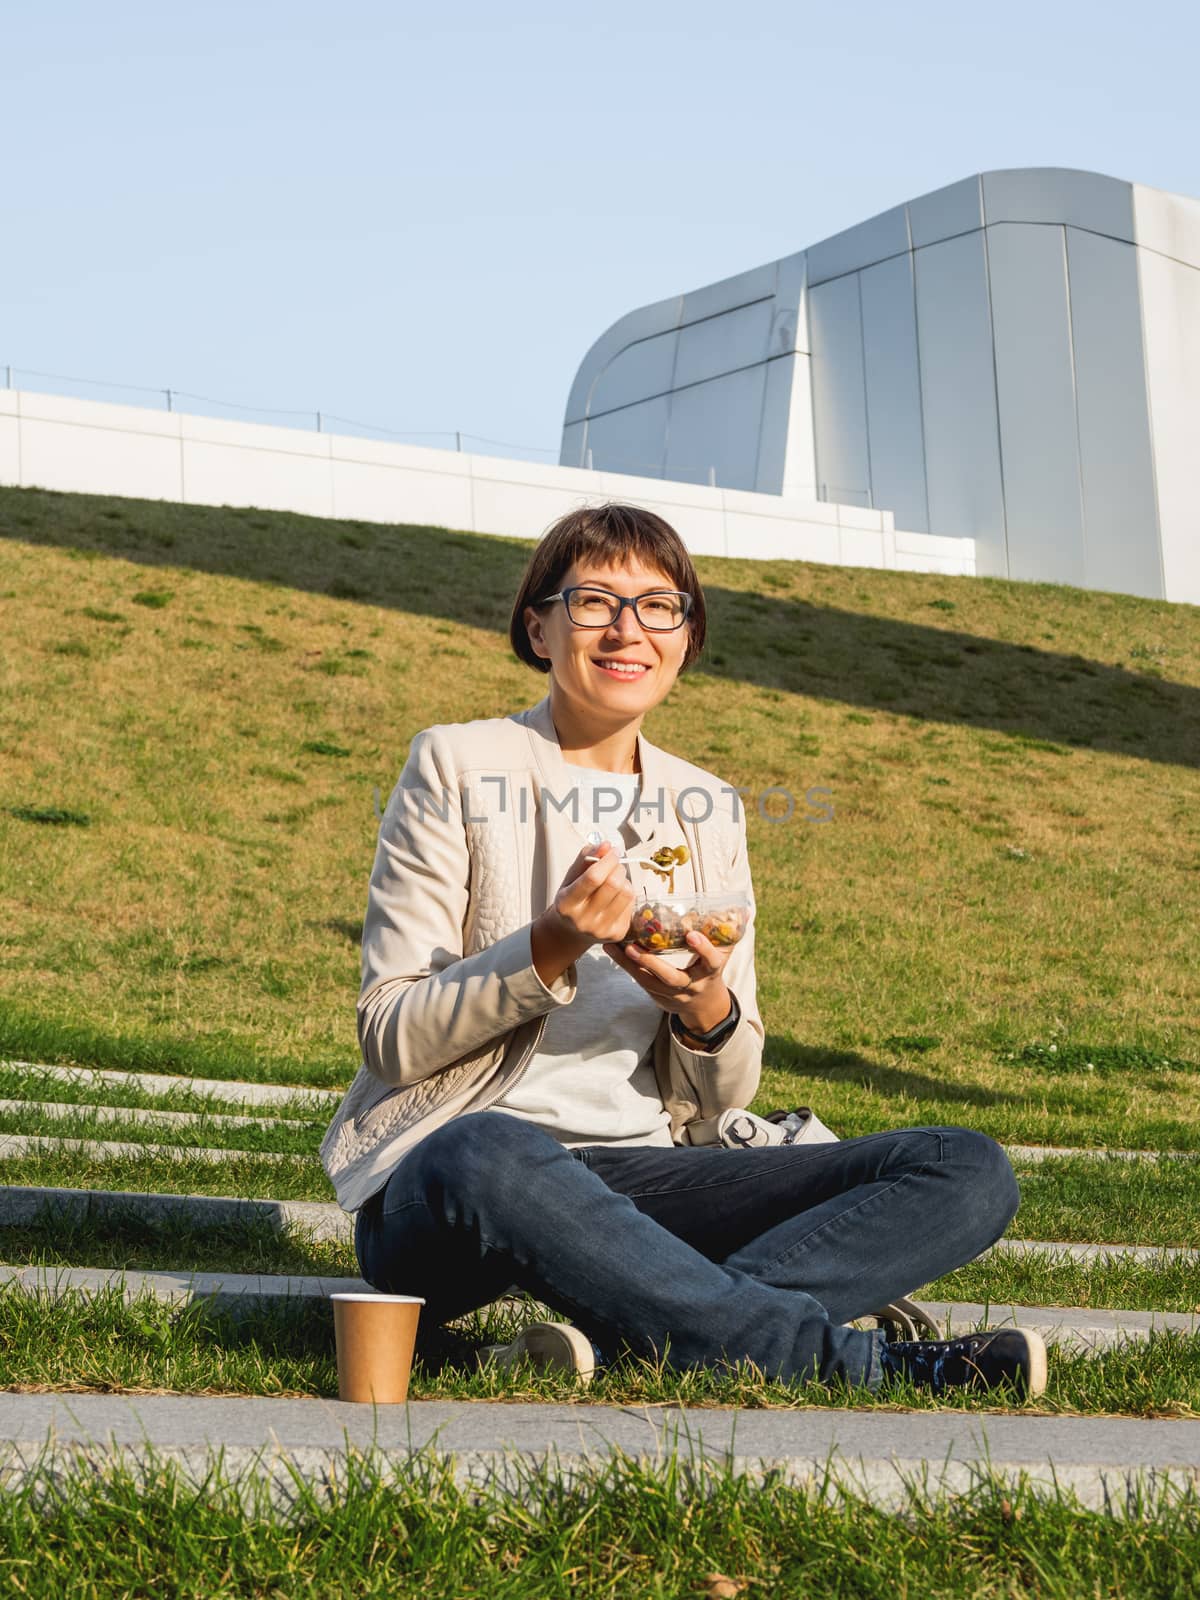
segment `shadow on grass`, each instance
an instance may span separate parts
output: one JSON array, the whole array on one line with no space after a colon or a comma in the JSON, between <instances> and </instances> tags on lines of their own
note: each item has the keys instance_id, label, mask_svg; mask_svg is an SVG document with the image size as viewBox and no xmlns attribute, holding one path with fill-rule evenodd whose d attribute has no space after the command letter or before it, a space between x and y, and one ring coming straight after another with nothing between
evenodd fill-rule
<instances>
[{"instance_id":1,"label":"shadow on grass","mask_svg":"<svg viewBox=\"0 0 1200 1600\"><path fill-rule=\"evenodd\" d=\"M772 1070L822 1079L830 1082L860 1085L884 1096L909 1096L922 1101L945 1102L978 1107L1018 1103L1022 1097L1005 1091L957 1082L904 1066L885 1064L855 1052L799 1044L785 1035L767 1033L764 1048L763 1065Z\"/></svg>"},{"instance_id":2,"label":"shadow on grass","mask_svg":"<svg viewBox=\"0 0 1200 1600\"><path fill-rule=\"evenodd\" d=\"M988 729L1049 742L1067 754L1076 746L1187 766L1200 766L1200 689L1080 657L899 620L839 611L803 597L729 589L706 582L710 645L695 668L710 676L817 696L852 706ZM345 522L241 507L212 507L0 487L0 538L173 569L220 574L445 619L506 637L511 604L534 539L521 540L420 526ZM1094 603L1098 597L1066 586L1024 584L1032 597L1052 594L1068 606ZM810 563L763 562L764 576L789 571L801 590L823 569ZM1157 617L1162 603L1120 596L1121 606ZM545 693L545 680L530 673L529 703ZM979 577L971 583L1010 593L1011 583Z\"/></svg>"},{"instance_id":3,"label":"shadow on grass","mask_svg":"<svg viewBox=\"0 0 1200 1600\"><path fill-rule=\"evenodd\" d=\"M312 1241L279 1230L268 1218L225 1223L217 1230L209 1223L191 1223L174 1216L168 1219L145 1214L133 1203L83 1218L50 1205L27 1224L0 1227L0 1248L8 1265L42 1268L52 1281L56 1270L80 1266L110 1271L159 1272L184 1275L205 1272L304 1277L358 1277L358 1270L350 1246Z\"/></svg>"},{"instance_id":4,"label":"shadow on grass","mask_svg":"<svg viewBox=\"0 0 1200 1600\"><path fill-rule=\"evenodd\" d=\"M344 1057L318 1062L302 1062L287 1058L272 1058L247 1041L227 1032L212 1032L197 1038L139 1033L132 1028L111 1031L82 1022L63 1022L46 1017L0 997L0 1058L52 1064L83 1065L93 1068L154 1073L180 1078L204 1078L274 1084L292 1087L346 1089L359 1065L352 1013Z\"/></svg>"}]
</instances>

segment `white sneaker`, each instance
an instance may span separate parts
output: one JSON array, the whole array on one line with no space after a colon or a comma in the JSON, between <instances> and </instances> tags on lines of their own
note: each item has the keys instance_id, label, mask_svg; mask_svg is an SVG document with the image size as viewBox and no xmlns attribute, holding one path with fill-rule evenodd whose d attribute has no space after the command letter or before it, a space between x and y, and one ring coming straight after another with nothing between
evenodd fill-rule
<instances>
[{"instance_id":1,"label":"white sneaker","mask_svg":"<svg viewBox=\"0 0 1200 1600\"><path fill-rule=\"evenodd\" d=\"M559 1372L574 1376L582 1387L589 1385L595 1369L595 1354L590 1340L582 1331L567 1323L549 1322L535 1322L528 1325L512 1343L487 1346L478 1351L479 1366L495 1364L505 1370L527 1361L538 1372Z\"/></svg>"}]
</instances>

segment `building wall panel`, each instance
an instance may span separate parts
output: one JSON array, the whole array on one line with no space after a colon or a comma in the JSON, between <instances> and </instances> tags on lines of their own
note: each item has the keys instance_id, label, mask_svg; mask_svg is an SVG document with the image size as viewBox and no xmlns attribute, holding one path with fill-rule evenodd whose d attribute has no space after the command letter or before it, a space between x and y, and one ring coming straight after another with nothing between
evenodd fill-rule
<instances>
[{"instance_id":1,"label":"building wall panel","mask_svg":"<svg viewBox=\"0 0 1200 1600\"><path fill-rule=\"evenodd\" d=\"M1064 229L1010 224L988 228L987 240L1010 577L1080 585L1085 581L1083 518L1068 304Z\"/></svg>"},{"instance_id":2,"label":"building wall panel","mask_svg":"<svg viewBox=\"0 0 1200 1600\"><path fill-rule=\"evenodd\" d=\"M1161 598L1161 574L1157 548L1157 518L1135 248L1126 243L1068 227L1066 237L1084 522L1087 587Z\"/></svg>"},{"instance_id":3,"label":"building wall panel","mask_svg":"<svg viewBox=\"0 0 1200 1600\"><path fill-rule=\"evenodd\" d=\"M1132 188L1129 183L1101 174L1072 169L1040 168L1003 170L982 174L985 223L1008 222L1057 225L1068 224L1133 242L1134 238Z\"/></svg>"},{"instance_id":4,"label":"building wall panel","mask_svg":"<svg viewBox=\"0 0 1200 1600\"><path fill-rule=\"evenodd\" d=\"M1164 597L1200 606L1200 498L1197 483L1198 440L1200 436L1200 271L1152 252L1139 249L1138 257L1160 532Z\"/></svg>"},{"instance_id":5,"label":"building wall panel","mask_svg":"<svg viewBox=\"0 0 1200 1600\"><path fill-rule=\"evenodd\" d=\"M818 494L821 498L859 505L870 504L870 479L862 326L858 274L851 274L809 289L813 417Z\"/></svg>"},{"instance_id":6,"label":"building wall panel","mask_svg":"<svg viewBox=\"0 0 1200 1600\"><path fill-rule=\"evenodd\" d=\"M909 249L909 240L906 206L900 205L858 224L811 247L808 252L808 282L812 285L855 271Z\"/></svg>"},{"instance_id":7,"label":"building wall panel","mask_svg":"<svg viewBox=\"0 0 1200 1600\"><path fill-rule=\"evenodd\" d=\"M678 389L740 368L766 360L773 307L773 297L681 328L678 337L678 353L674 375L674 384Z\"/></svg>"},{"instance_id":8,"label":"building wall panel","mask_svg":"<svg viewBox=\"0 0 1200 1600\"><path fill-rule=\"evenodd\" d=\"M620 409L588 420L585 447L591 451L595 470L630 473L658 478L663 475L667 440L668 396L658 398Z\"/></svg>"},{"instance_id":9,"label":"building wall panel","mask_svg":"<svg viewBox=\"0 0 1200 1600\"><path fill-rule=\"evenodd\" d=\"M630 345L615 355L597 378L588 403L588 411L591 416L666 393L671 389L675 364L677 333L672 331Z\"/></svg>"},{"instance_id":10,"label":"building wall panel","mask_svg":"<svg viewBox=\"0 0 1200 1600\"><path fill-rule=\"evenodd\" d=\"M913 256L908 253L862 271L860 277L872 506L890 508L901 526L919 531L929 528L913 282Z\"/></svg>"},{"instance_id":11,"label":"building wall panel","mask_svg":"<svg viewBox=\"0 0 1200 1600\"><path fill-rule=\"evenodd\" d=\"M665 476L701 484L710 483L710 468L718 487L751 490L755 487L766 370L764 364L677 391L671 396Z\"/></svg>"},{"instance_id":12,"label":"building wall panel","mask_svg":"<svg viewBox=\"0 0 1200 1600\"><path fill-rule=\"evenodd\" d=\"M980 228L983 224L981 179L976 175L910 201L907 206L911 241L914 249Z\"/></svg>"},{"instance_id":13,"label":"building wall panel","mask_svg":"<svg viewBox=\"0 0 1200 1600\"><path fill-rule=\"evenodd\" d=\"M762 426L759 445L755 488L761 493L770 493L816 499L816 471L813 447L811 380L811 363L808 354L796 353L769 362L766 366Z\"/></svg>"},{"instance_id":14,"label":"building wall panel","mask_svg":"<svg viewBox=\"0 0 1200 1600\"><path fill-rule=\"evenodd\" d=\"M930 533L975 537L977 571L982 575L1008 575L991 326L982 230L915 251L914 260Z\"/></svg>"}]
</instances>

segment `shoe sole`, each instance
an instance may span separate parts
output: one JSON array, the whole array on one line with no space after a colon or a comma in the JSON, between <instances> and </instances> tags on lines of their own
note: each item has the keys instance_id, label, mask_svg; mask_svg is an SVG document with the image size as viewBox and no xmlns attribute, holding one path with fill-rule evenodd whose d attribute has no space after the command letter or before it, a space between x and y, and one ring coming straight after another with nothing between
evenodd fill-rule
<instances>
[{"instance_id":1,"label":"shoe sole","mask_svg":"<svg viewBox=\"0 0 1200 1600\"><path fill-rule=\"evenodd\" d=\"M1047 1351L1043 1336L1034 1329L1021 1330L1025 1336L1029 1359L1029 1368L1026 1386L1028 1398L1034 1398L1043 1393L1047 1385Z\"/></svg>"},{"instance_id":2,"label":"shoe sole","mask_svg":"<svg viewBox=\"0 0 1200 1600\"><path fill-rule=\"evenodd\" d=\"M524 1330L519 1340L532 1364L540 1371L563 1371L574 1374L583 1385L589 1383L595 1370L595 1357L591 1342L581 1330L569 1324L543 1322L532 1324Z\"/></svg>"},{"instance_id":3,"label":"shoe sole","mask_svg":"<svg viewBox=\"0 0 1200 1600\"><path fill-rule=\"evenodd\" d=\"M595 1357L591 1342L580 1330L569 1324L542 1322L535 1322L526 1327L510 1345L485 1347L476 1354L481 1367L493 1361L505 1368L511 1368L526 1360L539 1372L560 1372L574 1376L582 1386L589 1385L595 1369Z\"/></svg>"},{"instance_id":4,"label":"shoe sole","mask_svg":"<svg viewBox=\"0 0 1200 1600\"><path fill-rule=\"evenodd\" d=\"M1029 1329L1014 1330L1019 1332L1024 1343L1027 1366L1007 1380L1023 1399L1034 1399L1045 1391L1048 1377L1046 1346L1042 1335L1035 1330ZM975 1388L991 1388L999 1385L984 1382L972 1382L966 1386ZM984 1375L976 1368L979 1378ZM1006 1332L1010 1330L992 1330L998 1332Z\"/></svg>"}]
</instances>

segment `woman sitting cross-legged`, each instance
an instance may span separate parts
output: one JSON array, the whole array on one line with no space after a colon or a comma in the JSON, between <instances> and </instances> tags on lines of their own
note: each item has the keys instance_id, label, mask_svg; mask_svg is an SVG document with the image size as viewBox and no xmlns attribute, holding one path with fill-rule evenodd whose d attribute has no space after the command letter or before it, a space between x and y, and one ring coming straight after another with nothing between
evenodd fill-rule
<instances>
[{"instance_id":1,"label":"woman sitting cross-legged","mask_svg":"<svg viewBox=\"0 0 1200 1600\"><path fill-rule=\"evenodd\" d=\"M640 728L705 644L705 597L680 536L656 514L615 504L564 516L534 548L513 606L510 637L518 658L549 680L543 700L507 716L429 726L416 735L381 822L364 923L358 1029L363 1061L322 1143L322 1158L344 1209L356 1213L355 1244L362 1274L376 1289L425 1296L424 1321L440 1325L519 1286L570 1322L535 1324L498 1354L590 1374L595 1360L631 1353L680 1369L753 1362L770 1378L842 1380L880 1390L901 1379L934 1389L1007 1383L1030 1394L1045 1386L1045 1348L1037 1334L1013 1330L907 1343L847 1324L974 1258L1001 1235L1017 1210L1018 1190L1007 1156L990 1138L958 1127L912 1127L831 1143L727 1149L716 1136L722 1112L751 1104L758 1082L765 1033L756 1002L754 902L740 793L710 772L647 741ZM690 930L685 951L657 954L627 937L636 905L666 894L656 868L674 861L673 895L704 891L745 905L743 936L727 945Z\"/></svg>"}]
</instances>

